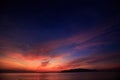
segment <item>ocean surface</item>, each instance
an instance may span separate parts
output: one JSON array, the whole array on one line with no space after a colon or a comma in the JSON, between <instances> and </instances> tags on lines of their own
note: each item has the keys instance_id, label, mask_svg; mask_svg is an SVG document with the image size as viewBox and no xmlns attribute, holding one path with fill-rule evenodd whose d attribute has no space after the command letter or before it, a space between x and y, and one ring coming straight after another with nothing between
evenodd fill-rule
<instances>
[{"instance_id":1,"label":"ocean surface","mask_svg":"<svg viewBox=\"0 0 120 80\"><path fill-rule=\"evenodd\" d=\"M120 79L118 79L119 75L118 77L118 73L114 72L78 72L76 73L0 73L0 80L116 80L120 80Z\"/></svg>"}]
</instances>

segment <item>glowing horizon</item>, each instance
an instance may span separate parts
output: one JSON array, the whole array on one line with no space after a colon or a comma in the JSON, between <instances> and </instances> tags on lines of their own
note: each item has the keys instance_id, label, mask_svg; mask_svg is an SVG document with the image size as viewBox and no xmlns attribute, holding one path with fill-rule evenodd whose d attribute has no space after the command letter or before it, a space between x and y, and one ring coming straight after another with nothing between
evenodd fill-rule
<instances>
[{"instance_id":1,"label":"glowing horizon","mask_svg":"<svg viewBox=\"0 0 120 80\"><path fill-rule=\"evenodd\" d=\"M100 38L101 35L105 34L110 27L104 27L106 28L92 29L83 33L78 33L68 37L62 39L54 40L42 43L43 44L38 44L31 49L23 53L22 52L24 51L19 48L19 47L17 48L14 44L14 42L6 42L6 40L3 41L3 45L4 43L8 46L4 46L7 47L2 52L1 56L0 57L1 69L21 69L25 70L42 71L58 71L67 69L78 68L96 69L113 68L120 67L120 65L118 62L114 62L119 58L116 56L120 56L119 52L115 51L111 52L107 51L108 52L102 52L99 47L103 46L111 45L110 41L101 41L99 40L93 41L98 38L96 37ZM117 59L112 60L113 55ZM110 35L108 33L107 36L109 36ZM9 47L12 46L14 47ZM97 35L96 33L97 31ZM111 37L107 37L109 38ZM89 52L86 52L87 51ZM99 53L101 54L98 54Z\"/></svg>"}]
</instances>

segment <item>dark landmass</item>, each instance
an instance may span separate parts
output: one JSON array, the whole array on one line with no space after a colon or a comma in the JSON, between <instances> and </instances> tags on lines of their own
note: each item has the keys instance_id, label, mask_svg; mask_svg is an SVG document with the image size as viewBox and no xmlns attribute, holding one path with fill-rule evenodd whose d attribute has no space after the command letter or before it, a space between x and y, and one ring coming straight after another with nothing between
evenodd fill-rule
<instances>
[{"instance_id":1,"label":"dark landmass","mask_svg":"<svg viewBox=\"0 0 120 80\"><path fill-rule=\"evenodd\" d=\"M114 69L103 69L99 70L95 69L86 69L76 68L78 69L74 69L64 70L60 72L120 72L120 68Z\"/></svg>"},{"instance_id":2,"label":"dark landmass","mask_svg":"<svg viewBox=\"0 0 120 80\"><path fill-rule=\"evenodd\" d=\"M87 69L83 69L77 68L79 69L72 69L60 71L63 72L96 72L98 70Z\"/></svg>"}]
</instances>

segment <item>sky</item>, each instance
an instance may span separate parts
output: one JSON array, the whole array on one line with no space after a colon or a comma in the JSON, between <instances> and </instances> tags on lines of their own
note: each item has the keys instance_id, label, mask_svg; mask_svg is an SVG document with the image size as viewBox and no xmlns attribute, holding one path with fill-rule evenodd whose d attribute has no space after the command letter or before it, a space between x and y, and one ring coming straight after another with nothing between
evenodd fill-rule
<instances>
[{"instance_id":1,"label":"sky","mask_svg":"<svg viewBox=\"0 0 120 80\"><path fill-rule=\"evenodd\" d=\"M69 69L79 68L92 69L103 69L120 68L120 40L119 35L120 37L120 15L119 2L112 0L106 1L82 0L78 1L74 0L41 0L37 2L33 1L24 1L20 0L14 1L4 1L0 3L1 10L0 17L0 69L6 70L10 69L11 70L20 70L45 71L59 71Z\"/></svg>"}]
</instances>

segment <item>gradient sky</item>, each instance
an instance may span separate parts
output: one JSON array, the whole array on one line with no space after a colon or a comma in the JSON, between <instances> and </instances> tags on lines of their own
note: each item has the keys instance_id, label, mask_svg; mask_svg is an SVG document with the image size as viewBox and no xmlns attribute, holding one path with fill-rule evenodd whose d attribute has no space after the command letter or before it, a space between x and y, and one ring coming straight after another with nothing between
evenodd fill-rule
<instances>
[{"instance_id":1,"label":"gradient sky","mask_svg":"<svg viewBox=\"0 0 120 80\"><path fill-rule=\"evenodd\" d=\"M0 23L0 69L23 70L47 71L58 71L66 69L80 68L95 69L103 69L116 68L120 67L120 23L120 14L119 3L113 0L97 2L92 0L86 1L88 0L78 1L80 2L73 0L52 0L35 2L29 1L30 2L18 0L16 1L7 1L0 3L1 4Z\"/></svg>"}]
</instances>

